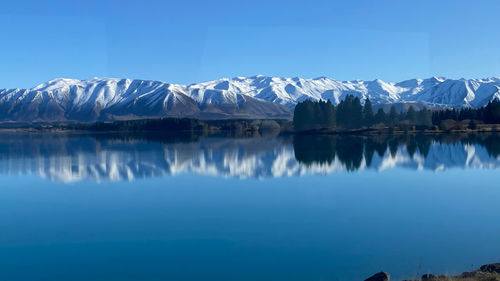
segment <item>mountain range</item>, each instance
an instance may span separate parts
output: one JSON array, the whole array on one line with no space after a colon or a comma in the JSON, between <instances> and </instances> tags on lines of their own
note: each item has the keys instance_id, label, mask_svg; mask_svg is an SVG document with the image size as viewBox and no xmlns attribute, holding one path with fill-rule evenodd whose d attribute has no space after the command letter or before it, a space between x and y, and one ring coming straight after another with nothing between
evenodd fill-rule
<instances>
[{"instance_id":1,"label":"mountain range","mask_svg":"<svg viewBox=\"0 0 500 281\"><path fill-rule=\"evenodd\" d=\"M307 99L318 100L330 100L333 104L337 104L348 95L355 95L363 100L369 97L374 105L379 106L390 104L416 104L423 106L443 108L480 107L486 105L489 101L500 97L500 77L483 79L451 79L436 77L425 79L414 79L401 82L385 82L379 79L371 81L341 81L323 77L312 79L259 76L227 78L188 85L172 84L159 81L107 78L95 78L87 80L67 79L61 78L52 80L29 89L0 89L0 121L79 121L83 122L168 117L187 117L203 119L240 118L290 118L297 103Z\"/></svg>"}]
</instances>

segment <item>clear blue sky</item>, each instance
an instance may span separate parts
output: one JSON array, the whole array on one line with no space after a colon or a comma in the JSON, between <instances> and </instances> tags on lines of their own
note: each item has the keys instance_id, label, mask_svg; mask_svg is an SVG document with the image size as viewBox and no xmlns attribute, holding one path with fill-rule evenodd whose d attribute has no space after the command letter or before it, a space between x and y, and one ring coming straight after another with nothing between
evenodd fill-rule
<instances>
[{"instance_id":1,"label":"clear blue sky","mask_svg":"<svg viewBox=\"0 0 500 281\"><path fill-rule=\"evenodd\" d=\"M418 77L443 76L454 78L476 78L500 76L500 1L496 0L432 0L409 1L399 0L354 0L344 1L320 0L298 1L291 0L209 1L127 1L58 1L11 1L0 4L0 88L28 88L47 80L58 77L86 79L93 77L125 77L158 80L186 84L223 77L246 76L258 74L309 78L323 76L344 80L380 78L384 80L395 81Z\"/></svg>"}]
</instances>

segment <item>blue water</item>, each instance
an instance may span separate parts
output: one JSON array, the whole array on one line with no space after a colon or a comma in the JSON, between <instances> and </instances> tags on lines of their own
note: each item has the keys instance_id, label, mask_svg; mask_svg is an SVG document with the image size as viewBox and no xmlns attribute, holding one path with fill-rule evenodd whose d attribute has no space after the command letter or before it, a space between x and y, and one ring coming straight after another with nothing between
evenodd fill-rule
<instances>
[{"instance_id":1,"label":"blue water","mask_svg":"<svg viewBox=\"0 0 500 281\"><path fill-rule=\"evenodd\" d=\"M390 157L388 150L379 160L375 154L372 164L378 169L361 166L356 170L330 169L336 163L299 163L278 161L294 146L285 140L274 143L276 139L200 140L185 144L138 140L121 141L96 139L90 136L57 137L67 149L54 145L55 137L9 136L0 139L0 222L0 280L362 280L379 271L387 271L397 280L427 273L457 273L500 260L500 225L497 220L500 209L500 174L496 167L497 156L481 156L482 145L472 143L475 153L471 157L470 144L456 143L442 144L453 147L465 146L472 160L461 166L446 158L459 159L459 148L453 153L443 152L436 169L425 168L433 165L399 165L381 169L382 158ZM426 159L445 148L432 146ZM224 162L246 164L242 167L226 168ZM276 167L288 167L288 174L278 173ZM246 145L246 140L249 144L267 142L269 147ZM403 145L395 157L405 157ZM297 166L306 170L296 174ZM19 145L25 149L13 151ZM67 170L71 176L60 174ZM157 170L163 164L163 173Z\"/></svg>"}]
</instances>

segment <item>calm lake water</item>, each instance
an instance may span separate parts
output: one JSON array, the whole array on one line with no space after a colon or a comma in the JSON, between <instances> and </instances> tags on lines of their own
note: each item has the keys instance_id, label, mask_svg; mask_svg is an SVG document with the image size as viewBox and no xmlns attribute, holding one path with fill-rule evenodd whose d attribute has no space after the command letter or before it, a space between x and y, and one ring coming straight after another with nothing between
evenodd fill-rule
<instances>
[{"instance_id":1,"label":"calm lake water","mask_svg":"<svg viewBox=\"0 0 500 281\"><path fill-rule=\"evenodd\" d=\"M377 137L372 138L317 136L241 138L207 137L203 138L183 137L1 133L0 138L0 280L338 280L362 280L379 271L389 271L395 280L428 273L459 273L487 263L500 261L500 170L500 137L496 135L461 135Z\"/></svg>"}]
</instances>

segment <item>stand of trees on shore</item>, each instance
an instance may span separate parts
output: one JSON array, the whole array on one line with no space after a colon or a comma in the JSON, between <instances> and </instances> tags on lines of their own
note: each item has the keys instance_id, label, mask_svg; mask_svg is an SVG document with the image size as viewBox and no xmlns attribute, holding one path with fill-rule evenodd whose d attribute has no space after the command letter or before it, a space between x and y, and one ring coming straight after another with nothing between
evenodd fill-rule
<instances>
[{"instance_id":1,"label":"stand of trees on shore","mask_svg":"<svg viewBox=\"0 0 500 281\"><path fill-rule=\"evenodd\" d=\"M272 135L276 135L285 130L290 131L294 130L290 120L282 119L238 119L216 120L203 120L184 118L164 118L160 119L148 119L121 121L86 123L40 124L38 130L85 131L103 133L112 132L135 133L151 132L155 133L175 135L184 135L188 134L197 136L208 135L241 136Z\"/></svg>"},{"instance_id":2,"label":"stand of trees on shore","mask_svg":"<svg viewBox=\"0 0 500 281\"><path fill-rule=\"evenodd\" d=\"M443 130L449 130L459 126L463 126L460 121L469 120L466 125L470 129L476 129L478 123L489 124L500 124L500 100L491 101L485 106L477 109L469 108L436 110L432 111L426 108L417 111L411 105L406 112L397 110L395 106L391 107L387 114L381 107L375 114L370 100L366 99L363 106L359 97L349 95L335 107L330 101L313 101L307 100L298 104L295 108L293 122L296 131L306 131L330 129L345 129L343 130L366 128L377 126L399 127L406 130L410 127L421 129L436 127Z\"/></svg>"}]
</instances>

